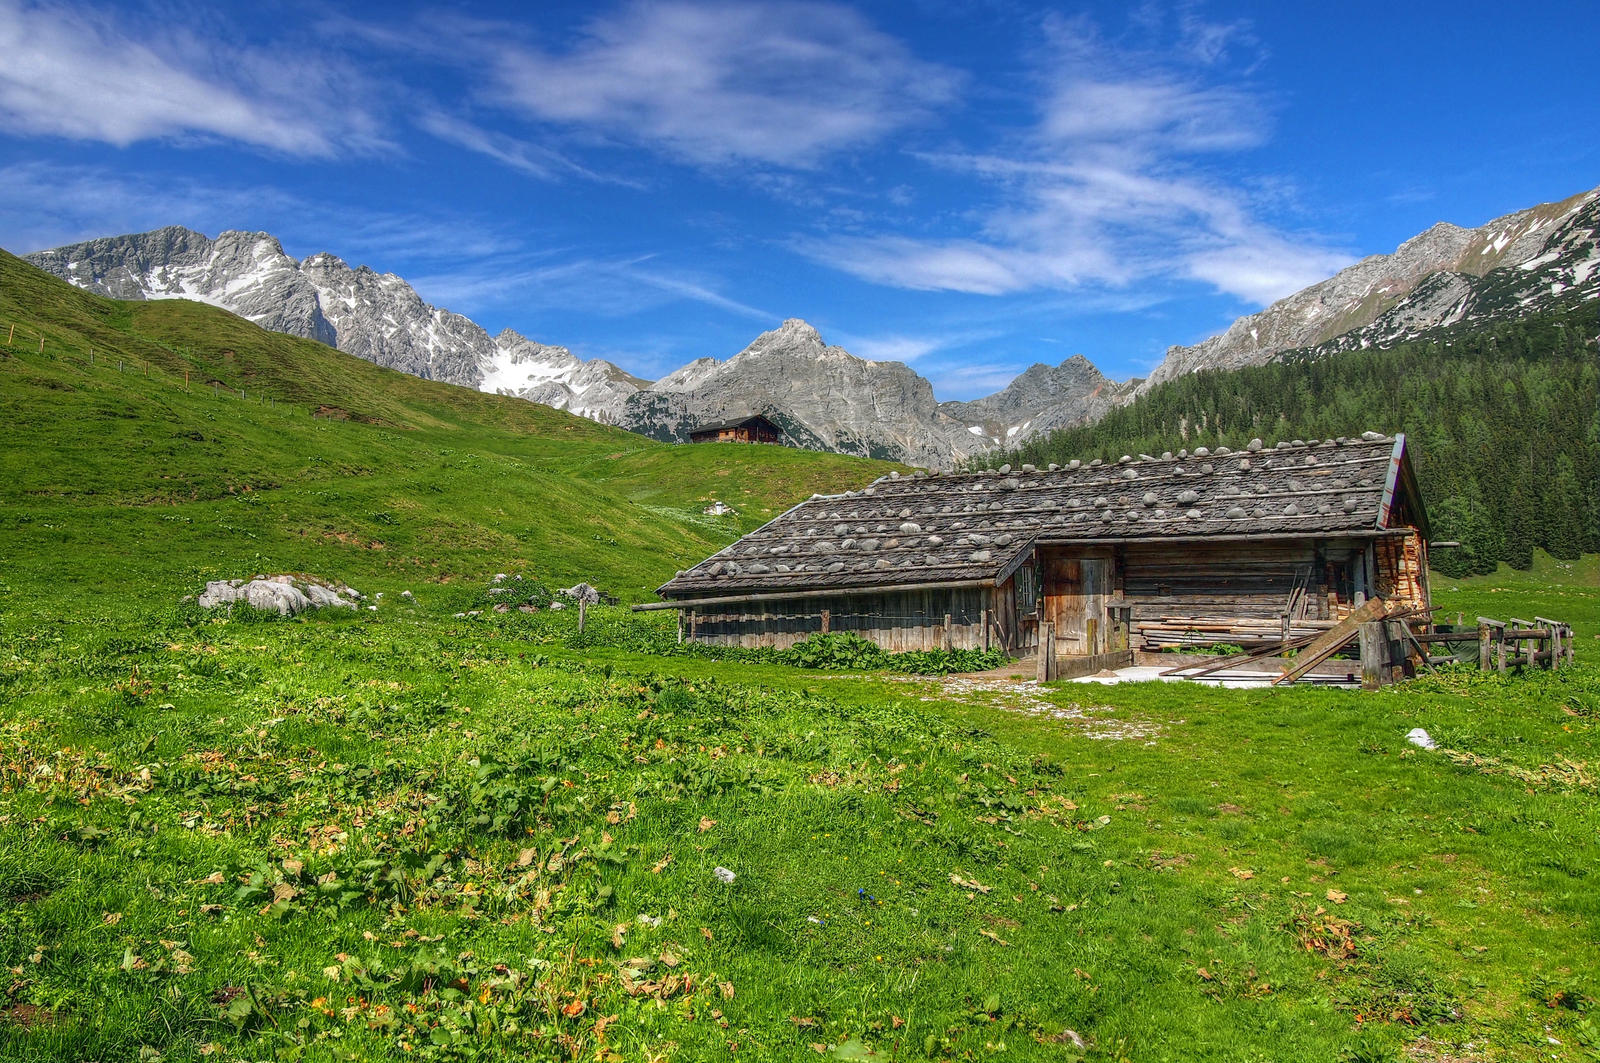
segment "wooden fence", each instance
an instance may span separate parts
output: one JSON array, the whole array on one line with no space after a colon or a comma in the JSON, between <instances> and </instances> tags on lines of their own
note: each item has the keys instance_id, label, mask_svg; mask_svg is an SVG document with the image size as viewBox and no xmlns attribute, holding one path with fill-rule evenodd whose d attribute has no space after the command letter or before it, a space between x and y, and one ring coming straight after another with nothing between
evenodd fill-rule
<instances>
[{"instance_id":1,"label":"wooden fence","mask_svg":"<svg viewBox=\"0 0 1600 1063\"><path fill-rule=\"evenodd\" d=\"M1190 678L1240 678L1241 670L1255 678L1266 678L1260 669L1273 667L1272 659L1290 653L1271 682L1275 685L1294 683L1337 654L1355 648L1358 654L1363 688L1375 689L1448 664L1467 664L1498 672L1535 667L1553 670L1574 665L1574 638L1571 625L1547 618L1498 620L1479 616L1476 625L1435 625L1428 619L1433 612L1371 599L1345 619L1319 633L1307 633L1293 638L1287 631L1279 643L1225 656L1182 664L1162 674Z\"/></svg>"}]
</instances>

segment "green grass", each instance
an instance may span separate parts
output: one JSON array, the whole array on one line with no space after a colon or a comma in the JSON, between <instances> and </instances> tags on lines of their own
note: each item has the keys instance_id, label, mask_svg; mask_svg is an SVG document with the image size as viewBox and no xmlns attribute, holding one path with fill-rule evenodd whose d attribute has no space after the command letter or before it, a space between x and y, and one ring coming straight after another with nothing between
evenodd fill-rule
<instances>
[{"instance_id":1,"label":"green grass","mask_svg":"<svg viewBox=\"0 0 1600 1063\"><path fill-rule=\"evenodd\" d=\"M572 616L452 618L418 607L292 622L134 612L62 637L55 625L12 625L1 648L0 961L13 970L9 998L50 1012L34 1029L0 1026L0 1055L30 1059L245 1058L594 1058L602 1045L624 1058L790 1058L856 1040L889 1058L1072 1058L1063 1030L1087 1037L1093 1059L1333 1059L1358 1050L1387 1059L1420 1036L1502 1059L1583 1058L1584 1013L1598 989L1595 774L1600 677L1592 667L1526 677L1459 675L1372 695L1334 690L1232 691L1154 685L1112 690L1061 685L1043 695L1062 720L936 680L830 676L767 665L565 647ZM1423 754L1403 740L1411 726L1428 727L1446 750Z\"/></svg>"},{"instance_id":2,"label":"green grass","mask_svg":"<svg viewBox=\"0 0 1600 1063\"><path fill-rule=\"evenodd\" d=\"M872 464L769 448L670 448L526 405L405 378L181 303L130 307L63 291L1 260L0 313L29 312L50 343L0 362L0 527L0 1036L0 1060L682 1059L1397 1060L1592 1060L1598 1055L1600 755L1597 559L1434 585L1438 602L1472 616L1553 615L1577 626L1582 667L1550 675L1443 674L1382 692L1055 685L1028 694L932 678L809 671L670 649L670 618L601 607L580 639L572 611L456 617L490 602L485 576L511 570L551 585L585 577L628 599L797 497L875 476ZM307 570L387 594L379 610L289 620L204 615L179 601L205 578L271 569ZM283 389L281 406L176 389L178 359ZM109 350L164 352L163 377L104 365ZM712 495L744 506L737 523L698 513ZM337 405L365 419L310 418L312 405ZM1417 725L1441 743L1430 753L1404 741Z\"/></svg>"}]
</instances>

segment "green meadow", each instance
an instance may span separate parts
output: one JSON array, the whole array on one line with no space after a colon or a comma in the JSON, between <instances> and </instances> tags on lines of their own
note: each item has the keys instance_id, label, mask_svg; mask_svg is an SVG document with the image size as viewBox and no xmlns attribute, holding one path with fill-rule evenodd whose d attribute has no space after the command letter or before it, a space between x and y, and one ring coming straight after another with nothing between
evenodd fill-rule
<instances>
[{"instance_id":1,"label":"green meadow","mask_svg":"<svg viewBox=\"0 0 1600 1063\"><path fill-rule=\"evenodd\" d=\"M90 297L0 259L0 330L18 322L0 374L0 894L0 1060L253 1060L1542 1060L1599 1060L1600 570L1595 557L1434 584L1448 613L1559 617L1578 629L1578 668L1525 674L1438 673L1377 693L1321 689L1223 690L1185 684L1023 686L1006 681L807 669L678 647L670 618L600 606L580 635L574 610L494 613L496 573L534 594L584 578L627 603L799 498L868 481L889 466L777 448L666 446L531 405L406 378L190 303L122 304ZM303 571L348 583L370 596L361 608L288 618L203 612L185 600L211 579ZM1427 728L1439 749L1410 746L1411 728ZM701 512L715 498L740 511L725 519Z\"/></svg>"}]
</instances>

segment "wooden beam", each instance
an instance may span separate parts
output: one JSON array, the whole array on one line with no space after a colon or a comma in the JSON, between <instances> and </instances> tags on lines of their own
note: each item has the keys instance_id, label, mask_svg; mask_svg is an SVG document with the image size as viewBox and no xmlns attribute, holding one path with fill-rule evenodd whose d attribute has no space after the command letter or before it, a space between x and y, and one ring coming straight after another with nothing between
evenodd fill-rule
<instances>
[{"instance_id":1,"label":"wooden beam","mask_svg":"<svg viewBox=\"0 0 1600 1063\"><path fill-rule=\"evenodd\" d=\"M903 592L993 587L992 579L970 579L957 581L944 581L908 584L800 589L789 591L756 593L693 598L661 602L640 603L630 606L632 611L643 611L673 609L691 609L703 605L723 605L784 600L872 595Z\"/></svg>"},{"instance_id":2,"label":"wooden beam","mask_svg":"<svg viewBox=\"0 0 1600 1063\"><path fill-rule=\"evenodd\" d=\"M1184 665L1161 671L1161 676L1178 675L1190 679L1201 677L1234 665L1249 663L1278 655L1291 649L1300 649L1313 643L1321 635L1313 634L1251 651L1216 658L1204 665Z\"/></svg>"},{"instance_id":3,"label":"wooden beam","mask_svg":"<svg viewBox=\"0 0 1600 1063\"><path fill-rule=\"evenodd\" d=\"M1051 547L1087 545L1148 544L1162 543L1296 541L1320 539L1378 539L1411 535L1411 529L1378 530L1370 529L1338 529L1295 532L1277 532L1223 535L1209 534L1098 537L1048 537L1041 535L1037 542L1038 547Z\"/></svg>"},{"instance_id":4,"label":"wooden beam","mask_svg":"<svg viewBox=\"0 0 1600 1063\"><path fill-rule=\"evenodd\" d=\"M1384 618L1386 606L1382 599L1373 598L1359 606L1345 619L1314 641L1295 661L1294 665L1272 681L1272 685L1295 681L1342 647L1358 634L1361 624Z\"/></svg>"}]
</instances>

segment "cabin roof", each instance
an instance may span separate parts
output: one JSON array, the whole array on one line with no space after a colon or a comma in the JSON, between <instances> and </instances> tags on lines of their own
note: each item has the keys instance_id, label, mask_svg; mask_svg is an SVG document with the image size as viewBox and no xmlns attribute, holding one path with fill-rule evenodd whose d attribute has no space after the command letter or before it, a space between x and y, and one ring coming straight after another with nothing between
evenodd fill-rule
<instances>
[{"instance_id":1,"label":"cabin roof","mask_svg":"<svg viewBox=\"0 0 1600 1063\"><path fill-rule=\"evenodd\" d=\"M1329 537L1386 531L1402 492L1418 525L1426 529L1403 438L1368 433L1357 439L1281 443L1275 448L1195 450L1038 470L1031 466L955 474L889 475L860 490L810 498L658 588L667 599L969 581L1003 582L1033 544L1224 538Z\"/></svg>"},{"instance_id":2,"label":"cabin roof","mask_svg":"<svg viewBox=\"0 0 1600 1063\"><path fill-rule=\"evenodd\" d=\"M741 427L747 427L759 425L764 426L776 433L782 434L782 428L760 413L741 418L698 427L691 430L690 435L696 435Z\"/></svg>"}]
</instances>

